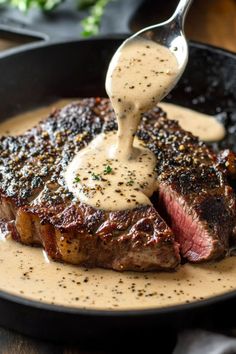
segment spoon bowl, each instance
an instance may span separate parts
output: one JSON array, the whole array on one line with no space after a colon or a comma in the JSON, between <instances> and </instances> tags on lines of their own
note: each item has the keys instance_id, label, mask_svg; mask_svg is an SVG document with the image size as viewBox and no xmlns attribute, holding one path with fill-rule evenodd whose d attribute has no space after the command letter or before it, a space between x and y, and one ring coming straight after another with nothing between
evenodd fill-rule
<instances>
[{"instance_id":1,"label":"spoon bowl","mask_svg":"<svg viewBox=\"0 0 236 354\"><path fill-rule=\"evenodd\" d=\"M169 19L164 22L144 28L134 34L123 42L114 55L111 61L110 66L108 72L107 78L114 68L118 60L117 59L120 55L121 50L125 45L130 44L140 39L144 39L152 41L163 46L167 48L172 52L176 59L178 64L177 71L175 75L175 78L172 83L165 92L165 95L160 99L163 99L173 88L179 80L183 73L187 64L188 60L188 44L184 32L184 24L186 15L189 8L193 0L180 0L176 9L173 15Z\"/></svg>"}]
</instances>

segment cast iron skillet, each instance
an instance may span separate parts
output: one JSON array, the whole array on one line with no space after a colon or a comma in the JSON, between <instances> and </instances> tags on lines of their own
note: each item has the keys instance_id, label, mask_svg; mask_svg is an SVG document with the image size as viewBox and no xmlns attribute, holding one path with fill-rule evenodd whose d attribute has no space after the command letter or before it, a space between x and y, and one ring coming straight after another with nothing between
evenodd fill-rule
<instances>
[{"instance_id":1,"label":"cast iron skillet","mask_svg":"<svg viewBox=\"0 0 236 354\"><path fill-rule=\"evenodd\" d=\"M169 337L174 331L187 327L194 327L198 326L214 329L236 325L236 291L230 293L199 302L159 309L153 309L133 311L100 311L85 309L66 308L32 301L0 292L0 325L13 329L22 333L45 339L64 341L104 340L115 340L116 346L126 337L137 344L144 338L158 343L166 332ZM0 55L0 120L6 119L10 116L57 98L66 97L80 97L104 95L104 79L108 63L115 50L124 38L97 39L46 44L40 43L29 45L25 48L11 50ZM229 134L225 142L233 145L235 137L234 124L236 120L236 55L213 47L191 42L189 63L181 81L168 98L168 100L212 114L223 112L221 118L229 129Z\"/></svg>"}]
</instances>

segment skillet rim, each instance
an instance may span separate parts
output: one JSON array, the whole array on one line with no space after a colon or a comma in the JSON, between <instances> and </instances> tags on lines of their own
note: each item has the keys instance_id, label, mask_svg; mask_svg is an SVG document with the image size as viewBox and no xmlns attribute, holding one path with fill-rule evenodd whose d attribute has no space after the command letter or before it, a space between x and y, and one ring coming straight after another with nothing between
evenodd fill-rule
<instances>
[{"instance_id":1,"label":"skillet rim","mask_svg":"<svg viewBox=\"0 0 236 354\"><path fill-rule=\"evenodd\" d=\"M18 305L37 310L41 310L62 315L78 315L92 317L94 316L112 318L117 317L121 318L129 316L136 317L146 317L152 315L158 316L179 314L181 312L188 312L204 308L224 302L232 300L236 300L236 290L232 290L219 295L216 295L203 300L198 300L193 302L161 307L154 307L142 309L130 309L115 310L81 308L52 304L29 299L25 297L16 295L0 290L0 300L4 300L16 305ZM98 36L97 38L65 40L53 41L45 41L35 42L6 50L0 53L0 60L2 60L36 50L49 47L58 46L65 44L69 45L82 42L101 42L105 40L114 41L124 40L127 36L121 34L117 35ZM213 45L193 41L189 41L190 47L196 48L202 50L208 50L221 55L230 57L236 61L236 53Z\"/></svg>"},{"instance_id":2,"label":"skillet rim","mask_svg":"<svg viewBox=\"0 0 236 354\"><path fill-rule=\"evenodd\" d=\"M92 41L98 42L106 40L111 41L115 41L124 40L129 36L126 34L118 34L116 35L99 35L95 37L89 38L85 38L66 40L52 40L44 39L46 40L37 41L27 44L17 46L0 52L0 60L16 55L25 53L26 52L40 49L49 47L58 46L66 44L70 45L73 44L82 42L94 42ZM194 48L210 50L216 53L224 55L231 57L236 60L236 52L213 45L192 40L188 40L189 46Z\"/></svg>"}]
</instances>

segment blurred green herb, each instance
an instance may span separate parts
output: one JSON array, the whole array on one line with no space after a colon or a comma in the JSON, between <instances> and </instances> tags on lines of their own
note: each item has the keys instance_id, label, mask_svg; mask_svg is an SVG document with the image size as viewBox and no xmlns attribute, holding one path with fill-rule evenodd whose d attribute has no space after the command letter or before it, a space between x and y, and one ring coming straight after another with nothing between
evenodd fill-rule
<instances>
[{"instance_id":1,"label":"blurred green herb","mask_svg":"<svg viewBox=\"0 0 236 354\"><path fill-rule=\"evenodd\" d=\"M99 32L102 17L104 13L105 8L109 2L113 0L76 0L78 5L78 10L89 10L89 15L81 21L82 29L82 34L84 37L88 37L92 35L97 35ZM30 8L39 8L43 11L47 12L51 11L66 0L0 0L0 5L9 5L16 8L23 12L27 12Z\"/></svg>"},{"instance_id":2,"label":"blurred green herb","mask_svg":"<svg viewBox=\"0 0 236 354\"><path fill-rule=\"evenodd\" d=\"M104 10L107 5L111 0L97 0L94 4L90 9L90 15L81 21L81 22L83 29L82 34L84 37L88 37L94 35L98 35L102 17L104 13Z\"/></svg>"},{"instance_id":3,"label":"blurred green herb","mask_svg":"<svg viewBox=\"0 0 236 354\"><path fill-rule=\"evenodd\" d=\"M36 7L39 8L44 11L50 11L52 10L62 3L65 0L0 0L0 4L10 5L11 6L17 8L21 11L23 12L27 12L30 8Z\"/></svg>"},{"instance_id":4,"label":"blurred green herb","mask_svg":"<svg viewBox=\"0 0 236 354\"><path fill-rule=\"evenodd\" d=\"M77 0L78 2L78 8L79 10L83 10L88 8L92 6L96 3L97 0Z\"/></svg>"}]
</instances>

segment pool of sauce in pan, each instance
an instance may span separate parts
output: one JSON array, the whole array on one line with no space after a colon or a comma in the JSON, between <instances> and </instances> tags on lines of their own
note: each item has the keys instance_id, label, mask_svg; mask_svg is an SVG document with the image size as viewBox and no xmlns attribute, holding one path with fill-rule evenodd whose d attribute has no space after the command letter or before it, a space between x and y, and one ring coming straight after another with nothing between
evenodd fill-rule
<instances>
[{"instance_id":1,"label":"pool of sauce in pan","mask_svg":"<svg viewBox=\"0 0 236 354\"><path fill-rule=\"evenodd\" d=\"M218 295L236 288L236 257L229 257L219 262L201 265L186 264L181 266L174 272L169 273L159 272L143 273L127 272L121 273L109 270L99 269L89 269L51 261L41 248L35 248L21 245L2 235L0 243L0 290L27 298L48 303L81 308L110 309L138 309L168 306L176 304L186 303ZM19 134L30 128L40 120L46 117L53 107L61 107L73 100L62 100L44 108L41 108L8 120L0 124L0 134ZM183 115L188 113L188 119L192 119L188 111L182 110ZM202 129L211 127L211 121L208 126ZM180 107L175 107L180 111Z\"/></svg>"}]
</instances>

